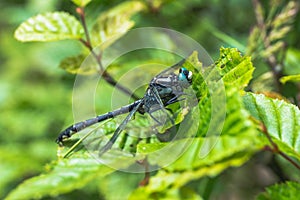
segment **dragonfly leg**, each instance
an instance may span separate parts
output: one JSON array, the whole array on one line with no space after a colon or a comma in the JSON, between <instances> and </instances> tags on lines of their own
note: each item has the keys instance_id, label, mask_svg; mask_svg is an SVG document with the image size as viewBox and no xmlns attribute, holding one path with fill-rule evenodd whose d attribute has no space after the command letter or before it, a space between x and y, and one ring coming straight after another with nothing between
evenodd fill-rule
<instances>
[{"instance_id":1,"label":"dragonfly leg","mask_svg":"<svg viewBox=\"0 0 300 200\"><path fill-rule=\"evenodd\" d=\"M162 111L163 109L167 115L169 119L172 123L173 125L174 123L174 119L173 121L172 117L170 117L169 113L165 111L166 109L162 101L159 96L159 94L156 88L154 86L153 89L151 91L155 98L158 104Z\"/></svg>"},{"instance_id":2,"label":"dragonfly leg","mask_svg":"<svg viewBox=\"0 0 300 200\"><path fill-rule=\"evenodd\" d=\"M176 99L178 98L173 98L169 100L166 104L167 105L173 104L177 102L179 102L185 100L186 100L186 98Z\"/></svg>"},{"instance_id":3,"label":"dragonfly leg","mask_svg":"<svg viewBox=\"0 0 300 200\"><path fill-rule=\"evenodd\" d=\"M156 122L158 123L156 124L163 125L160 121L159 121L150 113L149 112L149 116Z\"/></svg>"}]
</instances>

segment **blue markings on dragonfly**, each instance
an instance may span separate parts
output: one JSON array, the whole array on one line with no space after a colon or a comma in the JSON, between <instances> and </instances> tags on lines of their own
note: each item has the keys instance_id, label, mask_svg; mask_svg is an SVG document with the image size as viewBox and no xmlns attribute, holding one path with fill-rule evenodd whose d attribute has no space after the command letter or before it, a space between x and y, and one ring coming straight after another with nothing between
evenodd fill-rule
<instances>
[{"instance_id":1,"label":"blue markings on dragonfly","mask_svg":"<svg viewBox=\"0 0 300 200\"><path fill-rule=\"evenodd\" d=\"M190 86L192 82L192 72L181 66L186 61L184 60L163 71L156 76L151 80L147 89L142 99L140 99L130 104L115 110L81 122L76 123L72 125L60 133L56 141L59 145L63 145L63 140L70 138L74 134L92 125L123 114L129 113L125 119L121 123L114 132L112 136L106 144L99 150L99 155L101 155L110 149L113 145L122 131L123 131L128 123L137 111L141 114L148 113L151 118L158 124L162 125L162 122L157 119L152 114L156 111L160 110L164 110L167 105L173 104L180 101L185 98L179 98L186 93L183 91ZM179 73L177 74L173 72L179 68ZM167 115L173 123L174 123L173 119L168 115Z\"/></svg>"}]
</instances>

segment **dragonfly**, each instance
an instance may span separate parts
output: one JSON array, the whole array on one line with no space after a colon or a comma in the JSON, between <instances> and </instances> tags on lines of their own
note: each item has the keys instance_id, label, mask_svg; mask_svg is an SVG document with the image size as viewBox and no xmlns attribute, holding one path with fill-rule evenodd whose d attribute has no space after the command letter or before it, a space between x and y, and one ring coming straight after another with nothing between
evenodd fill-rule
<instances>
[{"instance_id":1,"label":"dragonfly","mask_svg":"<svg viewBox=\"0 0 300 200\"><path fill-rule=\"evenodd\" d=\"M129 113L126 117L115 130L112 136L109 140L99 151L99 156L111 149L114 144L121 133L125 128L127 124L133 117L136 112L143 114L148 113L149 115L157 124L162 125L162 122L155 117L153 113L159 110L164 110L167 106L183 100L184 90L188 88L192 83L192 79L193 75L192 72L183 67L182 66L186 59L184 59L176 64L164 70L153 78L152 79L149 84L144 95L141 99L137 100L130 104L117 109L84 121L79 122L72 125L67 128L60 133L56 140L57 143L62 146L63 145L63 141L69 138L73 135L86 128L109 119L111 119L124 114ZM169 115L168 115L172 123L175 123ZM178 69L178 74L174 72Z\"/></svg>"}]
</instances>

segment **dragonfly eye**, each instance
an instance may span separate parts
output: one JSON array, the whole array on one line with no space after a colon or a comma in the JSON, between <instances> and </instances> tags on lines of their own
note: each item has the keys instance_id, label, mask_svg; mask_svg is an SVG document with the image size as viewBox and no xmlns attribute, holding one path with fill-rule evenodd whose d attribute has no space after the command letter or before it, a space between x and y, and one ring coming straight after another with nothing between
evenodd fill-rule
<instances>
[{"instance_id":1,"label":"dragonfly eye","mask_svg":"<svg viewBox=\"0 0 300 200\"><path fill-rule=\"evenodd\" d=\"M184 75L189 82L192 78L192 72L188 70L185 68L180 68L179 73Z\"/></svg>"},{"instance_id":2,"label":"dragonfly eye","mask_svg":"<svg viewBox=\"0 0 300 200\"><path fill-rule=\"evenodd\" d=\"M184 87L188 87L192 80L192 72L188 70L187 69L182 67L182 68L179 69L179 81L181 81L181 83L182 83Z\"/></svg>"},{"instance_id":3,"label":"dragonfly eye","mask_svg":"<svg viewBox=\"0 0 300 200\"><path fill-rule=\"evenodd\" d=\"M188 74L187 78L189 81L192 80L192 75L193 75L191 71L189 71Z\"/></svg>"}]
</instances>

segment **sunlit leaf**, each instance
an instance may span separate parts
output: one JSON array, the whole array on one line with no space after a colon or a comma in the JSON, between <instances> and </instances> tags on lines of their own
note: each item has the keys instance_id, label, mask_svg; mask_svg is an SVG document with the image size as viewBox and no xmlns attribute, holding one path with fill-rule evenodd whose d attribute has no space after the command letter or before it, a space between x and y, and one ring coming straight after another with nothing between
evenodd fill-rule
<instances>
[{"instance_id":1,"label":"sunlit leaf","mask_svg":"<svg viewBox=\"0 0 300 200\"><path fill-rule=\"evenodd\" d=\"M296 75L285 76L280 79L280 81L284 84L287 82L300 82L300 74Z\"/></svg>"},{"instance_id":2,"label":"sunlit leaf","mask_svg":"<svg viewBox=\"0 0 300 200\"><path fill-rule=\"evenodd\" d=\"M296 182L284 182L286 183L277 184L266 188L266 191L257 196L257 200L275 200L273 199L280 200L287 200L298 199L299 195L300 188L300 184Z\"/></svg>"},{"instance_id":3,"label":"sunlit leaf","mask_svg":"<svg viewBox=\"0 0 300 200\"><path fill-rule=\"evenodd\" d=\"M69 192L73 190L81 188L91 181L105 176L115 171L116 170L99 162L85 150L81 150L81 152L73 155L67 159L60 159L55 163L53 163L48 166L47 165L48 171L38 176L28 179L22 183L8 195L7 199L19 199L20 196L24 199L31 199L40 198L48 196L56 196L60 194ZM128 162L128 158L125 163L121 158L117 160L112 160L112 163L116 162L120 168L125 168L134 163L134 160ZM109 158L113 159L113 155L107 155L109 160Z\"/></svg>"},{"instance_id":4,"label":"sunlit leaf","mask_svg":"<svg viewBox=\"0 0 300 200\"><path fill-rule=\"evenodd\" d=\"M218 68L225 84L234 85L242 89L246 86L247 86L249 82L252 78L252 74L255 68L253 66L251 62L251 58L248 56L242 56L238 49L234 48L221 48L220 51L220 58L216 61L216 65Z\"/></svg>"},{"instance_id":5,"label":"sunlit leaf","mask_svg":"<svg viewBox=\"0 0 300 200\"><path fill-rule=\"evenodd\" d=\"M198 130L203 137L184 139L176 141L171 141L174 148L170 148L169 152L173 154L181 154L174 162L168 165L170 157L162 156L159 151L168 147L171 143L152 144L139 144L138 151L142 153L151 153L148 157L149 162L164 167L167 171L162 170L155 176L150 179L150 184L146 187L137 189L131 196L131 199L159 197L164 198L166 189L178 193L181 187L191 181L206 176L215 176L229 167L238 166L243 164L256 152L262 148L262 144L258 138L258 133L249 118L250 115L246 111L241 97L238 91L246 86L250 80L254 69L250 61L250 57L244 57L235 49L223 49L220 58L216 63L216 70L220 70L219 75L210 80L218 80L223 77L225 87L226 101L226 118L222 128L222 133L218 137L218 131L211 135L207 135L205 127L209 125L211 119L209 114L210 110L210 95L201 96L200 100L199 105L201 115L199 120L202 121ZM196 81L201 94L207 92L203 83L203 75L201 82L201 75ZM218 73L212 70L208 73ZM222 108L218 110L222 113ZM214 102L219 104L222 102ZM202 107L200 103L203 102Z\"/></svg>"},{"instance_id":6,"label":"sunlit leaf","mask_svg":"<svg viewBox=\"0 0 300 200\"><path fill-rule=\"evenodd\" d=\"M132 200L138 200L157 199L166 199L179 200L183 199L198 200L202 200L203 198L190 188L186 187L176 188L165 188L165 189L161 191L153 190L153 189L146 186L147 187L142 187L136 190L130 195L129 199ZM159 182L165 183L163 179L168 177L161 177L156 179L156 181L161 181ZM177 177L174 176L173 182L174 181L175 183Z\"/></svg>"},{"instance_id":7,"label":"sunlit leaf","mask_svg":"<svg viewBox=\"0 0 300 200\"><path fill-rule=\"evenodd\" d=\"M164 167L170 171L179 170L190 170L226 160L235 159L239 156L248 157L263 147L257 137L258 133L249 118L250 116L244 108L242 99L235 89L227 89L227 105L226 114L227 114L222 131L219 137L216 131L216 135L210 135L203 138L190 138L177 141L173 141L170 143L164 143L159 145L155 144L142 144L138 145L138 152L143 153L152 153L148 157L150 163L155 165L164 166L170 162L169 158L162 157L159 150L165 148L171 148L168 151L175 155L181 155L174 163ZM202 131L200 126L199 131ZM170 159L174 159L171 156Z\"/></svg>"},{"instance_id":8,"label":"sunlit leaf","mask_svg":"<svg viewBox=\"0 0 300 200\"><path fill-rule=\"evenodd\" d=\"M80 39L83 35L83 29L79 21L73 16L67 13L63 12L55 12L49 13L42 14L32 17L20 25L15 32L15 38L23 42L36 41L54 41L68 39Z\"/></svg>"},{"instance_id":9,"label":"sunlit leaf","mask_svg":"<svg viewBox=\"0 0 300 200\"><path fill-rule=\"evenodd\" d=\"M285 74L287 75L291 75L300 74L300 64L299 66L300 60L300 51L297 49L289 48L286 53L284 64L284 69L283 69Z\"/></svg>"},{"instance_id":10,"label":"sunlit leaf","mask_svg":"<svg viewBox=\"0 0 300 200\"><path fill-rule=\"evenodd\" d=\"M94 179L95 177L104 176L114 171L114 170L108 167L99 164L94 158L87 155L81 155L79 156L75 156L67 160L60 160L55 165L53 164L48 167L52 168L49 173L45 173L27 180L21 184L14 190L8 195L7 199L17 199L21 197L24 199L40 198L46 196L55 196L62 193L66 193L77 188L81 188L86 184Z\"/></svg>"},{"instance_id":11,"label":"sunlit leaf","mask_svg":"<svg viewBox=\"0 0 300 200\"><path fill-rule=\"evenodd\" d=\"M147 199L151 198L156 197L164 198L166 194L166 191L171 191L176 193L180 192L182 186L193 180L199 179L205 176L215 176L223 171L227 168L231 166L239 166L243 163L249 159L249 155L242 155L235 158L234 157L228 160L224 160L219 163L213 163L210 165L204 166L198 169L194 170L188 170L181 172L172 172L172 173L162 170L159 171L155 176L151 177L150 182L147 186L139 188L132 193L130 199ZM181 197L176 199L182 199Z\"/></svg>"},{"instance_id":12,"label":"sunlit leaf","mask_svg":"<svg viewBox=\"0 0 300 200\"><path fill-rule=\"evenodd\" d=\"M143 173L131 174L129 175L127 172L117 171L108 176L101 178L99 182L99 188L106 200L110 200L127 199L131 193L137 186L140 181L143 177L144 175ZM123 186L118 188L116 191L116 185Z\"/></svg>"},{"instance_id":13,"label":"sunlit leaf","mask_svg":"<svg viewBox=\"0 0 300 200\"><path fill-rule=\"evenodd\" d=\"M197 134L200 136L206 135L210 127L216 130L211 134L217 134L224 130L223 123L226 114L227 120L232 119L229 109L243 109L238 99L240 98L232 98L232 92L238 92L243 89L251 80L254 69L249 56L242 56L238 50L234 48L220 48L220 57L210 69L206 69L202 76L202 81L200 76L198 80L193 81L193 86L196 85L196 90L200 98L198 106L200 111L199 122L199 129ZM243 116L243 112L237 115ZM226 91L226 87L231 88ZM244 126L242 122L240 126Z\"/></svg>"},{"instance_id":14,"label":"sunlit leaf","mask_svg":"<svg viewBox=\"0 0 300 200\"><path fill-rule=\"evenodd\" d=\"M131 28L134 26L134 22L130 18L135 14L139 12L145 8L142 2L136 1L129 1L120 4L117 6L103 13L101 13L92 29L92 42L94 46L98 46L104 42L106 42L104 46L102 44L101 48L103 49L110 45L124 34Z\"/></svg>"},{"instance_id":15,"label":"sunlit leaf","mask_svg":"<svg viewBox=\"0 0 300 200\"><path fill-rule=\"evenodd\" d=\"M259 142L256 138L254 138L258 135L254 132L248 135L246 134L238 136L222 136L218 137L214 136L206 138L184 139L178 141L174 141L171 145L175 147L171 149L172 154L177 154L182 153L178 159L173 163L165 167L163 167L169 171L184 170L192 170L211 165L215 163L221 163L226 161L223 169L231 166L229 160L233 159L235 161L233 165L234 166L242 165L245 161L248 161L243 158L249 158L253 153L257 151L262 147ZM164 145L148 144L143 144L139 145L139 153L145 153L154 152L163 148L171 144L165 143ZM160 152L152 154L148 157L151 164L156 164L161 166L165 166L169 162L168 158L162 156L166 155L160 155ZM211 145L212 147L206 156L202 158L201 151L206 151L206 148L209 149L207 145ZM218 172L211 171L209 174L217 175ZM242 157L239 163L237 163L237 158ZM184 148L186 144L190 145L186 149Z\"/></svg>"},{"instance_id":16,"label":"sunlit leaf","mask_svg":"<svg viewBox=\"0 0 300 200\"><path fill-rule=\"evenodd\" d=\"M244 97L245 106L252 116L259 120L263 122L266 127L268 132L272 137L274 141L279 147L279 149L288 155L292 156L296 158L300 161L300 113L299 108L282 100L268 98L262 94L256 95L258 94L248 93ZM269 145L268 141L265 142Z\"/></svg>"},{"instance_id":17,"label":"sunlit leaf","mask_svg":"<svg viewBox=\"0 0 300 200\"><path fill-rule=\"evenodd\" d=\"M80 7L84 7L92 1L93 0L71 0L74 4Z\"/></svg>"}]
</instances>

